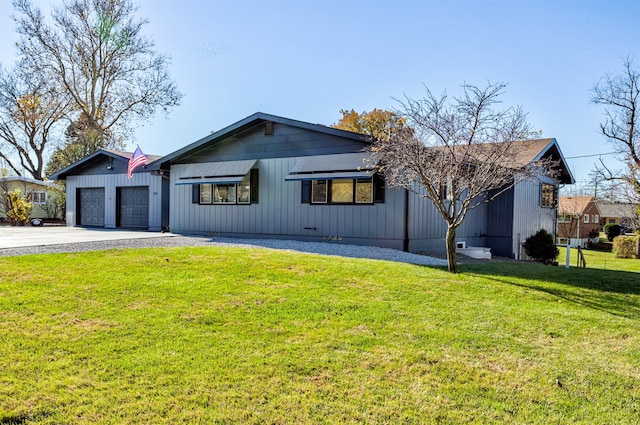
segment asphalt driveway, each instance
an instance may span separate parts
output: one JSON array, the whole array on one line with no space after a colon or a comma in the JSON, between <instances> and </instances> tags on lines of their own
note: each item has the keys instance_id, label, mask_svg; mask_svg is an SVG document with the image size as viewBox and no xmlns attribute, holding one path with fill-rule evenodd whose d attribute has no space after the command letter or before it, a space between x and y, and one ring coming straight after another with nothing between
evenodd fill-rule
<instances>
[{"instance_id":1,"label":"asphalt driveway","mask_svg":"<svg viewBox=\"0 0 640 425\"><path fill-rule=\"evenodd\" d=\"M104 241L110 241L126 239L135 239L169 237L174 236L169 233L124 230L118 229L88 228L57 226L46 226L41 227L25 226L3 226L0 226L0 249L7 248L14 248L64 244L87 242Z\"/></svg>"}]
</instances>

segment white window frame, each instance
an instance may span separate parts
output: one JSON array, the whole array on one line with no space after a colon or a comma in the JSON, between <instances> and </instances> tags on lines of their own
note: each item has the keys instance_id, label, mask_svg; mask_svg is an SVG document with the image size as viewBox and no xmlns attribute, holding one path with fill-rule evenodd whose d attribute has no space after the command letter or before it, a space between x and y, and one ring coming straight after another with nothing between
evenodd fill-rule
<instances>
[{"instance_id":1,"label":"white window frame","mask_svg":"<svg viewBox=\"0 0 640 425\"><path fill-rule=\"evenodd\" d=\"M373 179L371 178L369 179L356 179L355 182L354 195L354 199L355 203L360 204L370 204L374 203L374 186ZM369 184L371 189L370 188L369 195L369 200L367 201L359 201L358 198L358 185L360 184Z\"/></svg>"},{"instance_id":2,"label":"white window frame","mask_svg":"<svg viewBox=\"0 0 640 425\"><path fill-rule=\"evenodd\" d=\"M584 223L587 224L590 222L589 219L589 214L585 214L583 218Z\"/></svg>"},{"instance_id":3,"label":"white window frame","mask_svg":"<svg viewBox=\"0 0 640 425\"><path fill-rule=\"evenodd\" d=\"M47 193L44 191L30 191L29 194L30 202L35 205L43 205L47 203Z\"/></svg>"},{"instance_id":4,"label":"white window frame","mask_svg":"<svg viewBox=\"0 0 640 425\"><path fill-rule=\"evenodd\" d=\"M328 202L328 192L329 180L312 180L311 185L311 195L310 199L312 204L327 204ZM317 200L315 199L315 195L316 193L314 189L317 185L321 183L321 181L324 185L324 200Z\"/></svg>"}]
</instances>

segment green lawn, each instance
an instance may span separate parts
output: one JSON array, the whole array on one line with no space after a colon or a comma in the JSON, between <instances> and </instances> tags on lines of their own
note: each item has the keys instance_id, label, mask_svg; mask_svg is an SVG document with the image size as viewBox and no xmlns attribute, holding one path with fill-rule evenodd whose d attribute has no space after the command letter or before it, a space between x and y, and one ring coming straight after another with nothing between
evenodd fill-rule
<instances>
[{"instance_id":1,"label":"green lawn","mask_svg":"<svg viewBox=\"0 0 640 425\"><path fill-rule=\"evenodd\" d=\"M582 250L587 264L587 268L593 268L611 270L622 270L636 272L640 272L640 260L636 259L625 259L615 258L612 253L606 252L587 250ZM574 267L577 266L578 253L577 249L571 248L570 253L571 257L570 266ZM564 266L566 262L566 248L562 247L559 247L560 253L558 257L558 261L561 266Z\"/></svg>"},{"instance_id":2,"label":"green lawn","mask_svg":"<svg viewBox=\"0 0 640 425\"><path fill-rule=\"evenodd\" d=\"M640 276L637 272L555 267L522 263L497 263L461 267L462 273L453 276L441 269L370 260L349 259L258 249L196 247L192 248L125 250L0 258L0 424L58 424L63 423L134 424L216 423L269 424L309 423L389 424L408 423L637 424L640 417Z\"/></svg>"}]
</instances>

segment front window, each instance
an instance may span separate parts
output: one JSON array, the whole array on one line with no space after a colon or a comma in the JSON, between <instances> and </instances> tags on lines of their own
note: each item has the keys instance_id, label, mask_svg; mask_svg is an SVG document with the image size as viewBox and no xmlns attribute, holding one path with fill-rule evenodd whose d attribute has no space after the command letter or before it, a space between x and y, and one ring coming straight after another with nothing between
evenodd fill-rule
<instances>
[{"instance_id":1,"label":"front window","mask_svg":"<svg viewBox=\"0 0 640 425\"><path fill-rule=\"evenodd\" d=\"M573 220L572 219L571 215L567 214L562 214L558 216L558 222L561 223L569 223Z\"/></svg>"},{"instance_id":2,"label":"front window","mask_svg":"<svg viewBox=\"0 0 640 425\"><path fill-rule=\"evenodd\" d=\"M200 186L200 203L203 204L211 204L212 202L211 194L212 192L212 184L203 184L201 185Z\"/></svg>"},{"instance_id":3,"label":"front window","mask_svg":"<svg viewBox=\"0 0 640 425\"><path fill-rule=\"evenodd\" d=\"M213 203L218 204L232 203L236 203L236 186L235 182L230 184L213 184L213 191L214 195L213 199Z\"/></svg>"},{"instance_id":4,"label":"front window","mask_svg":"<svg viewBox=\"0 0 640 425\"><path fill-rule=\"evenodd\" d=\"M584 217L584 223L589 223L589 214L585 214Z\"/></svg>"},{"instance_id":5,"label":"front window","mask_svg":"<svg viewBox=\"0 0 640 425\"><path fill-rule=\"evenodd\" d=\"M327 186L328 188L327 180L313 180L312 183L311 203L327 203Z\"/></svg>"},{"instance_id":6,"label":"front window","mask_svg":"<svg viewBox=\"0 0 640 425\"><path fill-rule=\"evenodd\" d=\"M351 179L337 179L331 181L331 203L352 203L353 199L354 181Z\"/></svg>"},{"instance_id":7,"label":"front window","mask_svg":"<svg viewBox=\"0 0 640 425\"><path fill-rule=\"evenodd\" d=\"M365 180L361 179L356 181L356 203L373 203L373 179L367 179Z\"/></svg>"},{"instance_id":8,"label":"front window","mask_svg":"<svg viewBox=\"0 0 640 425\"><path fill-rule=\"evenodd\" d=\"M555 189L553 185L549 184L541 184L541 207L553 208L555 205Z\"/></svg>"},{"instance_id":9,"label":"front window","mask_svg":"<svg viewBox=\"0 0 640 425\"><path fill-rule=\"evenodd\" d=\"M243 179L243 181L237 184L237 202L240 204L250 204L250 179L248 175Z\"/></svg>"},{"instance_id":10,"label":"front window","mask_svg":"<svg viewBox=\"0 0 640 425\"><path fill-rule=\"evenodd\" d=\"M30 202L34 204L46 204L46 192L30 192L29 195Z\"/></svg>"},{"instance_id":11,"label":"front window","mask_svg":"<svg viewBox=\"0 0 640 425\"><path fill-rule=\"evenodd\" d=\"M243 180L237 183L206 183L195 185L192 194L192 203L196 203L209 205L214 204L245 204L258 203L257 188L258 190L258 177L257 170L251 170L251 172L244 177Z\"/></svg>"},{"instance_id":12,"label":"front window","mask_svg":"<svg viewBox=\"0 0 640 425\"><path fill-rule=\"evenodd\" d=\"M317 180L311 181L311 203L320 204L370 204L374 203L374 186L373 179L369 178L367 179L345 179L323 180Z\"/></svg>"}]
</instances>

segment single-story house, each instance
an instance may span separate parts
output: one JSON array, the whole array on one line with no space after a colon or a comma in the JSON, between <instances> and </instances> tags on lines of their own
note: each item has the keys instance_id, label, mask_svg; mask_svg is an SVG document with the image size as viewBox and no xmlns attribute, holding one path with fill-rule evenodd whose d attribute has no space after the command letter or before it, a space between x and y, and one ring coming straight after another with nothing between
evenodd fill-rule
<instances>
[{"instance_id":1,"label":"single-story house","mask_svg":"<svg viewBox=\"0 0 640 425\"><path fill-rule=\"evenodd\" d=\"M57 208L55 201L56 197L56 186L54 182L50 181L44 181L22 176L9 176L0 178L0 196L19 188L22 194L32 203L32 209L30 218L49 219L61 219L63 211ZM5 203L0 201L0 219L6 219Z\"/></svg>"},{"instance_id":2,"label":"single-story house","mask_svg":"<svg viewBox=\"0 0 640 425\"><path fill-rule=\"evenodd\" d=\"M172 233L239 237L280 238L380 246L419 252L443 252L446 225L431 202L407 190L387 187L382 176L376 174L367 149L372 141L365 135L262 113L256 113L137 169L133 181L126 180L126 163L131 154L101 150L51 177L67 180L67 225L93 225L122 228L122 191L128 187L140 187L142 197L149 198L148 229L155 230L168 224ZM573 179L555 139L527 141L529 149L521 155L526 164L548 156L558 161L558 177L523 181L494 200L473 210L458 231L458 239L465 245L490 247L494 255L521 258L520 243L543 227L553 234L556 228L557 187L559 183L572 183ZM96 219L86 220L86 210L95 210ZM120 168L108 169L118 163Z\"/></svg>"},{"instance_id":3,"label":"single-story house","mask_svg":"<svg viewBox=\"0 0 640 425\"><path fill-rule=\"evenodd\" d=\"M571 247L583 247L591 238L596 239L600 229L600 220L601 214L595 201L592 196L562 196L559 198L558 217L558 243L566 244L568 239ZM589 235L597 235L592 237Z\"/></svg>"},{"instance_id":4,"label":"single-story house","mask_svg":"<svg viewBox=\"0 0 640 425\"><path fill-rule=\"evenodd\" d=\"M621 226L627 231L632 231L635 229L638 218L638 206L628 203L615 203L600 201L596 201L600 214L600 223L601 227L607 224L616 224Z\"/></svg>"}]
</instances>

